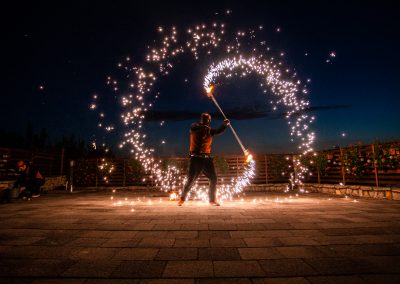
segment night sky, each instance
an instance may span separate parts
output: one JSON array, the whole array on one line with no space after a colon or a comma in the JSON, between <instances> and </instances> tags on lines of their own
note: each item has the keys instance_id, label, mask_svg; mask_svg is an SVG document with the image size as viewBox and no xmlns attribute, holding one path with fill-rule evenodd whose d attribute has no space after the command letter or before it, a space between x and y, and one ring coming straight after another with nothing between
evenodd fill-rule
<instances>
[{"instance_id":1,"label":"night sky","mask_svg":"<svg viewBox=\"0 0 400 284\"><path fill-rule=\"evenodd\" d=\"M272 56L285 52L284 63L296 69L299 79L312 79L309 88L310 111L317 119L312 125L317 137L315 147L319 149L359 142L385 141L400 139L400 94L398 90L400 58L400 22L395 1L304 1L294 4L289 1L264 1L267 3L220 1L217 5L213 1L191 2L175 2L158 5L149 1L140 5L132 1L117 1L81 3L71 1L51 3L36 1L30 4L21 2L3 7L2 26L2 75L0 128L23 133L29 122L36 131L46 128L53 142L63 135L73 134L88 141L102 141L103 136L97 129L97 115L89 110L92 94L106 92L106 77L117 72L116 64L129 55L138 64L143 61L147 46L156 36L156 27L177 25L178 30L197 23L209 23L216 19L224 22L234 30L263 25L263 39L270 47ZM155 146L160 154L186 154L188 146L188 127L204 111L215 113L216 109L204 95L200 84L210 61L183 61L172 75L160 81L161 96L154 108L153 116L147 123L150 144ZM272 113L267 102L268 98L258 89L256 78L243 80L227 80L219 90L218 100L223 108L232 118L232 123L246 145L256 153L291 152L296 148L289 141L288 127L282 112ZM229 132L215 140L214 151L218 153L239 153L240 149ZM105 111L118 117L120 110L118 105L105 105ZM121 134L117 132L104 139L117 146ZM159 118L166 121L165 127L157 127ZM211 124L216 127L222 122L215 118ZM332 51L336 56L330 58Z\"/></svg>"}]
</instances>

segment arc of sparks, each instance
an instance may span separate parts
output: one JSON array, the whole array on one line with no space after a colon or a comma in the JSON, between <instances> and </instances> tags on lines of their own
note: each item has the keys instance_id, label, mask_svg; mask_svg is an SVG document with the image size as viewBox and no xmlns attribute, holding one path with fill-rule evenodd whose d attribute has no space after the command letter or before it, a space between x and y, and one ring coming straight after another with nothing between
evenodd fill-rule
<instances>
[{"instance_id":1,"label":"arc of sparks","mask_svg":"<svg viewBox=\"0 0 400 284\"><path fill-rule=\"evenodd\" d=\"M312 122L314 118L301 113L309 104L308 99L297 95L308 94L307 88L297 77L296 72L288 67L284 73L281 59L277 61L273 58L265 58L266 54L258 54L264 49L265 41L254 41L253 56L246 59L240 55L248 40L253 40L255 35L253 31L249 33L230 31L224 23L215 22L208 24L189 26L185 33L179 32L174 26L170 29L158 28L161 37L152 44L145 56L146 66L135 65L130 57L126 57L126 62L118 63L118 68L123 68L129 72L128 88L129 92L121 91L121 86L115 78L107 77L107 83L119 97L124 109L122 114L124 137L119 146L120 148L129 147L132 157L139 161L145 171L150 173L150 178L154 179L155 184L165 191L174 190L181 187L185 181L177 168L168 166L167 171L162 168L161 161L155 158L154 153L155 149L148 147L146 139L147 135L142 127L146 113L153 105L161 93L154 91L154 85L159 76L165 76L172 72L179 62L178 57L184 54L192 54L195 60L202 59L204 54L212 55L216 52L225 54L230 57L211 66L206 74L203 86L206 90L213 85L216 78L223 75L227 77L236 76L242 78L253 71L261 77L262 81L260 85L263 92L267 94L267 88L273 95L270 102L274 110L281 104L288 108L287 115L291 142L299 141L298 149L302 151L301 156L292 159L299 171L288 180L293 184L301 184L309 170L301 162L299 158L313 151L312 146L315 136L314 132L310 131L308 123ZM224 182L219 185L220 200L231 199L233 195L241 193L255 174L255 162L249 154L242 175ZM192 198L204 200L208 200L207 188L201 185L195 185ZM108 132L115 131L101 112L98 127ZM99 109L98 95L94 94L90 108L98 113ZM248 153L232 127L230 127L244 153ZM213 102L225 117L222 110L214 98ZM235 68L240 68L243 72L234 72ZM236 40L236 44L232 44L232 40ZM286 75L292 75L291 79Z\"/></svg>"},{"instance_id":2,"label":"arc of sparks","mask_svg":"<svg viewBox=\"0 0 400 284\"><path fill-rule=\"evenodd\" d=\"M249 151L244 146L238 135L234 129L231 123L230 122L229 126L233 134L242 150L246 158L246 163L249 163L252 159L253 158ZM214 87L215 86L211 85L210 86L206 88L206 93L208 97L212 100L214 104L220 112L222 115L224 119L228 119L220 106L214 96L212 90L213 92Z\"/></svg>"}]
</instances>

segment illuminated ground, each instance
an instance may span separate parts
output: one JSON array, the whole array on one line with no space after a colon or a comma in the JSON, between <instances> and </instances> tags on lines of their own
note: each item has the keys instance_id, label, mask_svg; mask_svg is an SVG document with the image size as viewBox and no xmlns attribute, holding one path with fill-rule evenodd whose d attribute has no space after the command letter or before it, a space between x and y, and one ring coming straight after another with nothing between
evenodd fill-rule
<instances>
[{"instance_id":1,"label":"illuminated ground","mask_svg":"<svg viewBox=\"0 0 400 284\"><path fill-rule=\"evenodd\" d=\"M229 283L310 283L356 283L363 282L400 283L400 202L380 200L340 198L316 194L296 196L269 194L252 194L245 197L243 201L227 202L221 207L211 207L198 202L190 202L181 207L163 197L141 194L117 192L111 201L110 193L52 193L33 200L0 205L0 283Z\"/></svg>"}]
</instances>

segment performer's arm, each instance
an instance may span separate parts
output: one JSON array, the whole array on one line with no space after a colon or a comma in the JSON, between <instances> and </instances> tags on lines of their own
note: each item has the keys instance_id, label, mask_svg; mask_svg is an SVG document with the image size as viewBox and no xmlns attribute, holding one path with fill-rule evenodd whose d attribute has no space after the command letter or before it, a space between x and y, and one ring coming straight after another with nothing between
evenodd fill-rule
<instances>
[{"instance_id":1,"label":"performer's arm","mask_svg":"<svg viewBox=\"0 0 400 284\"><path fill-rule=\"evenodd\" d=\"M18 175L17 179L14 183L13 188L17 188L17 187L25 185L26 181L26 175L22 173Z\"/></svg>"},{"instance_id":2,"label":"performer's arm","mask_svg":"<svg viewBox=\"0 0 400 284\"><path fill-rule=\"evenodd\" d=\"M224 122L219 128L215 129L211 129L210 133L211 133L212 136L217 135L224 132L228 126L229 126L230 122L227 118L225 121L224 119Z\"/></svg>"}]
</instances>

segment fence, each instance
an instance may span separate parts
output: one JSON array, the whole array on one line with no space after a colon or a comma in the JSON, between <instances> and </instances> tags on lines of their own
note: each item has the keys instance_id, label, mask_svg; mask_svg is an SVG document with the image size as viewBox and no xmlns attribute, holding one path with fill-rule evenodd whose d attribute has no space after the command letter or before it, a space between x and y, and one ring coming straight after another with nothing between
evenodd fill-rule
<instances>
[{"instance_id":1,"label":"fence","mask_svg":"<svg viewBox=\"0 0 400 284\"><path fill-rule=\"evenodd\" d=\"M16 165L19 160L29 161L34 163L46 177L57 175L60 175L62 170L62 156L60 153L52 152L44 152L32 151L16 149L4 148L0 148L0 180L15 179L16 169Z\"/></svg>"},{"instance_id":2,"label":"fence","mask_svg":"<svg viewBox=\"0 0 400 284\"><path fill-rule=\"evenodd\" d=\"M391 142L393 143L362 145L356 145L344 148L333 149L319 152L317 156L306 161L311 171L312 175L307 178L307 182L323 183L327 184L334 183L340 183L350 185L355 184L364 185L387 186L400 185L400 142ZM311 160L314 163L310 164Z\"/></svg>"},{"instance_id":3,"label":"fence","mask_svg":"<svg viewBox=\"0 0 400 284\"><path fill-rule=\"evenodd\" d=\"M125 158L115 158L110 160L98 159L84 159L76 161L73 173L73 182L78 186L128 186L137 185L150 186L155 184L149 173L143 172L140 165L135 161ZM252 181L256 184L261 184L279 182L286 182L289 177L288 166L292 161L287 159L288 155L259 155L255 157L256 163L256 175ZM240 176L244 170L244 157L238 155L222 156L218 156L214 158L214 163L217 171L219 182ZM168 166L175 166L180 172L183 178L186 174L189 158L175 157L161 157L162 162L161 165L164 169ZM207 184L208 180L202 175L197 182L200 184Z\"/></svg>"},{"instance_id":4,"label":"fence","mask_svg":"<svg viewBox=\"0 0 400 284\"><path fill-rule=\"evenodd\" d=\"M383 186L400 185L400 161L399 142L394 143L377 144L334 149L318 152L317 156L305 157L302 162L307 165L310 171L310 175L306 177L305 182L335 184L357 184ZM77 161L74 171L74 183L79 186L124 186L139 185L152 186L154 182L149 173L144 173L137 161L125 158L115 158L110 160L96 159L89 159ZM293 154L260 154L254 156L256 164L256 175L252 180L252 184L264 184L288 182L289 177L295 170L293 166ZM243 156L215 156L214 161L220 182L242 175L244 168ZM176 157L161 157L163 167L170 165L179 169L183 178L187 170L188 158ZM205 185L208 181L203 175L198 182Z\"/></svg>"},{"instance_id":5,"label":"fence","mask_svg":"<svg viewBox=\"0 0 400 284\"><path fill-rule=\"evenodd\" d=\"M400 142L352 146L344 148L332 149L318 152L316 156L307 157L302 160L309 167L311 175L307 176L305 182L331 184L354 184L384 186L400 185ZM77 160L72 168L63 168L62 153L34 152L19 150L0 148L0 179L15 176L15 165L18 160L33 160L46 176L58 175L62 172L69 174L75 186L130 186L134 185L153 186L154 182L149 173L145 173L137 161L127 158L120 157L109 159L83 159ZM256 164L256 175L252 180L252 184L264 184L288 182L290 174L295 170L293 166L293 154L259 154L254 156ZM244 169L243 155L217 156L214 161L220 182L241 175ZM161 157L162 162L161 166L165 168L169 165L174 166L180 170L182 178L186 173L189 158L177 157ZM209 183L204 176L199 179L200 184Z\"/></svg>"}]
</instances>

